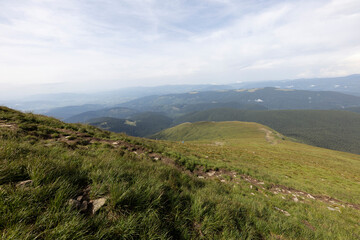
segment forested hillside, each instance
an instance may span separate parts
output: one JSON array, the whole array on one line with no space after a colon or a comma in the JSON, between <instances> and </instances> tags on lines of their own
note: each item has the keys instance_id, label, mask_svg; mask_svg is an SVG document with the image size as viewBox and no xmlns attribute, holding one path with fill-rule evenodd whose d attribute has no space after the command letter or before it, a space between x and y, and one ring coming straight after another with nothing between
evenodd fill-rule
<instances>
[{"instance_id":1,"label":"forested hillside","mask_svg":"<svg viewBox=\"0 0 360 240\"><path fill-rule=\"evenodd\" d=\"M311 91L287 89L269 88L257 88L253 89L246 89L228 90L201 92L192 92L181 94L173 94L158 96L152 96L141 98L121 104L121 106L142 111L154 111L175 114L170 110L183 105L207 103L225 103L234 102L242 104L258 104L270 109L339 109L360 106L360 97L345 94L336 92L318 91Z\"/></svg>"},{"instance_id":2,"label":"forested hillside","mask_svg":"<svg viewBox=\"0 0 360 240\"><path fill-rule=\"evenodd\" d=\"M97 127L114 132L123 133L133 136L137 136L142 137L151 135L157 132L167 128L172 125L172 119L163 115L163 114L156 113L150 112L142 113L134 115L131 119L124 119L110 118L108 117L91 119L87 122L90 124Z\"/></svg>"}]
</instances>

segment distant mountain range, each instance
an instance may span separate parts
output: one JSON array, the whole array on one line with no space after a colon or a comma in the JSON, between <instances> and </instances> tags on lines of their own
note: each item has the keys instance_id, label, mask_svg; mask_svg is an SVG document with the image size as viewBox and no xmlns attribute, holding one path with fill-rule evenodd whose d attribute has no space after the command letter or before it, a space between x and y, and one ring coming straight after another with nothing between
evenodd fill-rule
<instances>
[{"instance_id":1,"label":"distant mountain range","mask_svg":"<svg viewBox=\"0 0 360 240\"><path fill-rule=\"evenodd\" d=\"M89 121L89 120L94 118L109 117L114 118L125 119L129 118L140 111L123 107L117 107L115 108L104 108L99 110L93 111L89 111L78 114L65 119L66 122L72 123L76 123L80 122L84 123Z\"/></svg>"},{"instance_id":2,"label":"distant mountain range","mask_svg":"<svg viewBox=\"0 0 360 240\"><path fill-rule=\"evenodd\" d=\"M164 115L173 116L180 116L192 112L224 107L247 110L266 110L267 108L261 105L257 104L242 104L234 102L228 103L209 103L191 104L187 104L164 106L163 108L148 108L151 112L157 113L156 109ZM132 119L136 118L135 114L146 112L147 108L145 107L140 110L137 110L125 107L116 107L114 108L105 108L94 111L87 111L64 119L65 122L74 123L79 122L83 123L95 118L107 117L123 119ZM66 111L67 107L58 109L57 113L64 112ZM78 109L71 107L71 109Z\"/></svg>"},{"instance_id":3,"label":"distant mountain range","mask_svg":"<svg viewBox=\"0 0 360 240\"><path fill-rule=\"evenodd\" d=\"M230 84L232 88L251 88L268 87L272 87L290 89L306 90L317 91L333 91L345 93L347 94L360 96L360 74L356 74L348 76L344 77L324 78L301 79L274 81L256 82L252 83L248 82L234 84Z\"/></svg>"},{"instance_id":4,"label":"distant mountain range","mask_svg":"<svg viewBox=\"0 0 360 240\"><path fill-rule=\"evenodd\" d=\"M203 91L210 91L236 89L242 89L272 87L288 89L319 91L334 91L360 96L360 74L343 77L331 78L325 78L303 79L274 81L252 82L235 83L231 84L219 85L206 84L202 85L170 85L151 87L136 87L120 89L112 91L85 94L75 93L43 94L10 101L2 100L0 104L24 111L33 111L37 113L52 115L48 112L55 108L71 106L76 106L92 104L101 105L108 108L115 107L119 104L132 100L143 97L155 95L161 95L192 92L195 91L205 92ZM82 112L89 111L85 108Z\"/></svg>"},{"instance_id":5,"label":"distant mountain range","mask_svg":"<svg viewBox=\"0 0 360 240\"><path fill-rule=\"evenodd\" d=\"M336 92L311 91L287 89L267 88L256 88L252 89L246 89L207 91L203 92L197 91L192 91L187 93L147 96L123 103L111 106L100 104L89 104L74 106L69 106L54 108L40 113L61 119L67 122L86 122L91 119L102 117L111 117L124 119L131 118L133 114L140 112L161 112L170 117L177 117L188 113L210 109L219 108L230 108L248 110L287 109L348 109L355 112L360 105L360 97Z\"/></svg>"},{"instance_id":6,"label":"distant mountain range","mask_svg":"<svg viewBox=\"0 0 360 240\"><path fill-rule=\"evenodd\" d=\"M265 88L245 89L212 91L202 92L192 92L180 94L171 94L159 96L152 96L141 98L121 104L120 106L138 110L139 111L150 111L163 112L176 117L178 111L180 114L182 107L191 104L215 104L232 102L245 105L246 104L258 104L269 109L340 109L360 106L360 97L345 94L336 92L320 91L293 90L291 89L281 89L269 87Z\"/></svg>"},{"instance_id":7,"label":"distant mountain range","mask_svg":"<svg viewBox=\"0 0 360 240\"><path fill-rule=\"evenodd\" d=\"M116 107L117 104L121 103L145 96L156 95L161 95L173 93L181 93L193 91L209 91L232 88L231 86L225 85L220 85L205 84L201 85L169 85L150 87L136 87L126 88L110 91L82 94L84 93L69 93L47 94L41 94L23 98L16 101L0 101L0 105L4 105L10 107L23 111L33 111L37 113L46 114L54 108L58 108L71 106L101 105L104 107Z\"/></svg>"}]
</instances>

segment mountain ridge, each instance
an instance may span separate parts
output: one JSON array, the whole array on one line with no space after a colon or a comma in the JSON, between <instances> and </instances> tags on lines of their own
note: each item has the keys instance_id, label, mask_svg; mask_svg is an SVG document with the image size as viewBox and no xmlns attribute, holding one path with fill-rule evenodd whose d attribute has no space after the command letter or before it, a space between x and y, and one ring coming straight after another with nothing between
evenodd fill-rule
<instances>
[{"instance_id":1,"label":"mountain ridge","mask_svg":"<svg viewBox=\"0 0 360 240\"><path fill-rule=\"evenodd\" d=\"M301 90L277 89L278 88L267 87L269 88L247 89L226 90L206 92L194 92L179 94L171 94L159 96L150 96L133 100L119 105L122 106L141 111L146 108L149 111L166 112L166 110L174 106L182 104L220 103L229 102L236 102L242 104L259 104L264 106L269 109L342 109L344 108L360 106L360 97L345 94L336 92L321 92Z\"/></svg>"}]
</instances>

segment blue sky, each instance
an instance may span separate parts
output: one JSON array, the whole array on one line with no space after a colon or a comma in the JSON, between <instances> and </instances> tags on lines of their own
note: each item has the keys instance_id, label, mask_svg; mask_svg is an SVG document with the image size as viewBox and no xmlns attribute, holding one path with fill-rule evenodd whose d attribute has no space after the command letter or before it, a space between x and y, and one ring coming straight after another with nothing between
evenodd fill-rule
<instances>
[{"instance_id":1,"label":"blue sky","mask_svg":"<svg viewBox=\"0 0 360 240\"><path fill-rule=\"evenodd\" d=\"M80 92L104 90L133 86L148 86L168 84L214 83L219 84L242 81L253 81L315 77L334 77L360 73L360 1L356 0L283 1L200 0L174 0L170 1L150 0L13 0L0 0L0 95L5 96L47 92Z\"/></svg>"}]
</instances>

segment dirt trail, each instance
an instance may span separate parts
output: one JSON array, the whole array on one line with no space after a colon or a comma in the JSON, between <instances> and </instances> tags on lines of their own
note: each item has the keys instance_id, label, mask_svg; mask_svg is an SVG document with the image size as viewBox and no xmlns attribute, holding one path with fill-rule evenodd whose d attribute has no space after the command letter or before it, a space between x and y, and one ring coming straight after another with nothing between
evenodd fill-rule
<instances>
[{"instance_id":1,"label":"dirt trail","mask_svg":"<svg viewBox=\"0 0 360 240\"><path fill-rule=\"evenodd\" d=\"M270 143L274 145L276 145L278 143L273 134L273 132L268 129L264 128L259 128L259 130L260 130L264 132L265 132L266 136L265 134L265 139Z\"/></svg>"}]
</instances>

